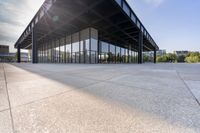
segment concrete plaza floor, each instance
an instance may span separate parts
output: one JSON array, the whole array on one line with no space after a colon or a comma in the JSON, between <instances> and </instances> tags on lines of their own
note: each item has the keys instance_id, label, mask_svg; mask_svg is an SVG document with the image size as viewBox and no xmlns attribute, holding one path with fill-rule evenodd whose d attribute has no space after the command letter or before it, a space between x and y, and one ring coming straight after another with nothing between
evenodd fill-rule
<instances>
[{"instance_id":1,"label":"concrete plaza floor","mask_svg":"<svg viewBox=\"0 0 200 133\"><path fill-rule=\"evenodd\" d=\"M106 132L109 133L113 132L122 133L200 133L200 64L144 64L140 65L134 64L111 64L107 65L99 64L92 65L76 64L1 64L0 65L0 133L10 133L14 132L19 133L96 133Z\"/></svg>"}]
</instances>

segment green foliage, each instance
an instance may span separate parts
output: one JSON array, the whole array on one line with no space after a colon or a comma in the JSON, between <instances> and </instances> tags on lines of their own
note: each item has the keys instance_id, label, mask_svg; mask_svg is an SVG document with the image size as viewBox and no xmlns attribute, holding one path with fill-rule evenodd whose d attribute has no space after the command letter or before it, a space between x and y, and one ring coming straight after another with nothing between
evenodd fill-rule
<instances>
[{"instance_id":1,"label":"green foliage","mask_svg":"<svg viewBox=\"0 0 200 133\"><path fill-rule=\"evenodd\" d=\"M177 62L184 63L182 62L186 62L185 61L186 56L185 55L181 55L177 57Z\"/></svg>"},{"instance_id":2,"label":"green foliage","mask_svg":"<svg viewBox=\"0 0 200 133\"><path fill-rule=\"evenodd\" d=\"M196 52L191 52L186 56L185 61L185 62L190 63L196 63L200 62L200 53Z\"/></svg>"},{"instance_id":3,"label":"green foliage","mask_svg":"<svg viewBox=\"0 0 200 133\"><path fill-rule=\"evenodd\" d=\"M174 62L172 63L181 62L192 63L196 63L200 62L200 53L198 52L192 52L188 53L185 57L185 55L181 55L177 57L175 54L169 53L165 55L161 56L157 56L157 62Z\"/></svg>"},{"instance_id":4,"label":"green foliage","mask_svg":"<svg viewBox=\"0 0 200 133\"><path fill-rule=\"evenodd\" d=\"M149 57L150 56L144 55L143 57L143 61L146 62L148 62L150 60Z\"/></svg>"},{"instance_id":5,"label":"green foliage","mask_svg":"<svg viewBox=\"0 0 200 133\"><path fill-rule=\"evenodd\" d=\"M176 62L177 60L177 56L175 54L169 53L168 54L161 56L157 56L157 60L156 58L157 62Z\"/></svg>"},{"instance_id":6,"label":"green foliage","mask_svg":"<svg viewBox=\"0 0 200 133\"><path fill-rule=\"evenodd\" d=\"M0 61L5 62L11 62L15 60L15 57L6 56L2 56L1 58L0 56Z\"/></svg>"}]
</instances>

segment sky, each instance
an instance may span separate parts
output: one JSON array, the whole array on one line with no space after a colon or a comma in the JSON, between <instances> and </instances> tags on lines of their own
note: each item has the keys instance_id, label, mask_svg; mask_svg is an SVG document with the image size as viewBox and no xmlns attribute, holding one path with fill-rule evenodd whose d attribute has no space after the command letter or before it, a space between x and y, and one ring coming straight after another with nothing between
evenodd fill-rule
<instances>
[{"instance_id":1,"label":"sky","mask_svg":"<svg viewBox=\"0 0 200 133\"><path fill-rule=\"evenodd\" d=\"M175 50L181 50L200 51L200 0L127 0L127 1L133 9L133 10L140 19L155 41L160 48L161 49L165 49L169 52L173 52ZM0 0L0 44L6 45L10 45L10 51L13 52L15 51L14 44L17 40L40 7L44 0Z\"/></svg>"}]
</instances>

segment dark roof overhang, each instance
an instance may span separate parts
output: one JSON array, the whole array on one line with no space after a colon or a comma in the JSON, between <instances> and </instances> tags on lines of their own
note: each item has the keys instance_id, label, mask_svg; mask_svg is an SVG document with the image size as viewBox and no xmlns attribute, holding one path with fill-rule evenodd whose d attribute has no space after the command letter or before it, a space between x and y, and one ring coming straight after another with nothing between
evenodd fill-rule
<instances>
[{"instance_id":1,"label":"dark roof overhang","mask_svg":"<svg viewBox=\"0 0 200 133\"><path fill-rule=\"evenodd\" d=\"M144 50L154 50L156 47L157 51L159 48L146 29L138 18L129 6L125 0L123 0L119 3L117 3L121 0L60 0L46 0L18 40L15 45L15 48L19 46L26 49L31 47L32 37L32 29L36 27L36 30L38 41L42 41L47 40L51 38L59 38L78 31L85 28L90 27L96 28L99 32L99 39L109 42L123 45L126 44L136 44L139 36L139 32L142 32L144 37Z\"/></svg>"}]
</instances>

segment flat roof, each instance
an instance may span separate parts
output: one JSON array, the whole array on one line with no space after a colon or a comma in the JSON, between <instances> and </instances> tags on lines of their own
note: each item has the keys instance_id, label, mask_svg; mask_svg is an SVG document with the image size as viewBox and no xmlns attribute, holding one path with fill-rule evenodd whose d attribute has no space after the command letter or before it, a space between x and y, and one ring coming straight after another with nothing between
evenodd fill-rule
<instances>
[{"instance_id":1,"label":"flat roof","mask_svg":"<svg viewBox=\"0 0 200 133\"><path fill-rule=\"evenodd\" d=\"M45 0L45 1L39 10L31 21L15 44L15 48L19 46L24 49L31 48L32 36L32 30L35 26L37 29L36 31L38 40L41 41L47 40L50 38L56 38L63 37L67 35L71 34L88 27L92 27L97 29L100 34L99 38L104 41L112 43L121 44L137 44L137 39L140 31L142 32L144 37L144 46L146 51L151 50L154 48L159 49L159 48L155 42L142 23L133 11L125 0L100 0L96 1L92 0L77 1L65 0Z\"/></svg>"}]
</instances>

